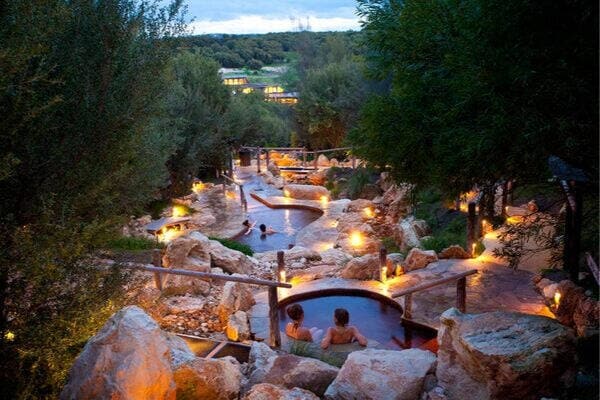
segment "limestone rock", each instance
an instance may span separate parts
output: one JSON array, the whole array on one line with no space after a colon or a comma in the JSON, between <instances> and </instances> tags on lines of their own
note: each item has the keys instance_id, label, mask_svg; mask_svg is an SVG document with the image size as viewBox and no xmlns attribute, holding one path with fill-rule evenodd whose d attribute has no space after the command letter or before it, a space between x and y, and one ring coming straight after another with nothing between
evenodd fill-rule
<instances>
[{"instance_id":1,"label":"limestone rock","mask_svg":"<svg viewBox=\"0 0 600 400\"><path fill-rule=\"evenodd\" d=\"M184 312L199 311L203 309L206 302L206 299L203 297L181 296L175 296L167 298L163 301L167 308L168 314L176 314Z\"/></svg>"},{"instance_id":2,"label":"limestone rock","mask_svg":"<svg viewBox=\"0 0 600 400\"><path fill-rule=\"evenodd\" d=\"M381 190L378 185L369 183L368 183L363 186L363 187L358 197L365 199L371 200L382 194Z\"/></svg>"},{"instance_id":3,"label":"limestone rock","mask_svg":"<svg viewBox=\"0 0 600 400\"><path fill-rule=\"evenodd\" d=\"M295 387L292 389L285 389L279 386L267 383L262 383L254 386L251 389L243 398L243 400L320 400L313 392Z\"/></svg>"},{"instance_id":4,"label":"limestone rock","mask_svg":"<svg viewBox=\"0 0 600 400\"><path fill-rule=\"evenodd\" d=\"M226 324L230 315L238 311L247 311L256 303L251 291L247 285L239 282L233 282L229 281L224 284L221 300L217 308L217 313L222 324Z\"/></svg>"},{"instance_id":5,"label":"limestone rock","mask_svg":"<svg viewBox=\"0 0 600 400\"><path fill-rule=\"evenodd\" d=\"M175 386L171 363L171 351L165 336L156 322L137 306L128 306L112 316L95 336L89 340L71 368L68 381L61 394L60 399L94 399L98 398L115 399L175 399ZM179 341L171 340L179 345Z\"/></svg>"},{"instance_id":6,"label":"limestone rock","mask_svg":"<svg viewBox=\"0 0 600 400\"><path fill-rule=\"evenodd\" d=\"M233 400L238 398L240 392L242 376L239 364L234 358L230 357L215 359L207 359L197 358L190 362L184 364L177 368L174 374L175 382L177 386L177 398L182 399Z\"/></svg>"},{"instance_id":7,"label":"limestone rock","mask_svg":"<svg viewBox=\"0 0 600 400\"><path fill-rule=\"evenodd\" d=\"M242 341L250 339L250 328L247 314L243 311L237 311L230 315L227 324L226 331L226 335L229 340L234 341Z\"/></svg>"},{"instance_id":8,"label":"limestone rock","mask_svg":"<svg viewBox=\"0 0 600 400\"><path fill-rule=\"evenodd\" d=\"M402 249L406 249L415 247L419 247L421 244L418 234L414 227L415 220L412 216L401 221L397 224L395 228L394 235L396 242L399 243Z\"/></svg>"},{"instance_id":9,"label":"limestone rock","mask_svg":"<svg viewBox=\"0 0 600 400\"><path fill-rule=\"evenodd\" d=\"M383 399L418 400L423 389L423 385L426 375L435 368L436 358L432 352L416 349L411 349L400 351L368 349L351 353L334 381L325 392L325 399L353 399L378 400Z\"/></svg>"},{"instance_id":10,"label":"limestone rock","mask_svg":"<svg viewBox=\"0 0 600 400\"><path fill-rule=\"evenodd\" d=\"M227 248L217 241L210 241L210 247L209 247L211 258L212 266L221 268L226 272L233 274L239 273L240 274L248 274L253 270L254 266L249 257L239 251Z\"/></svg>"},{"instance_id":11,"label":"limestone rock","mask_svg":"<svg viewBox=\"0 0 600 400\"><path fill-rule=\"evenodd\" d=\"M471 258L469 254L459 245L451 245L441 251L438 255L439 259L466 259Z\"/></svg>"},{"instance_id":12,"label":"limestone rock","mask_svg":"<svg viewBox=\"0 0 600 400\"><path fill-rule=\"evenodd\" d=\"M420 219L416 219L412 221L411 225L413 229L419 238L425 237L431 233L431 231L426 221Z\"/></svg>"},{"instance_id":13,"label":"limestone rock","mask_svg":"<svg viewBox=\"0 0 600 400\"><path fill-rule=\"evenodd\" d=\"M284 251L284 259L286 263L290 263L304 258L311 261L317 261L321 260L321 255L317 251L301 246L294 246L293 248ZM254 257L259 263L276 262L277 260L277 251L268 251L261 253L256 253Z\"/></svg>"},{"instance_id":14,"label":"limestone rock","mask_svg":"<svg viewBox=\"0 0 600 400\"><path fill-rule=\"evenodd\" d=\"M330 164L329 160L326 155L322 154L320 154L317 159L317 162L318 166L328 167Z\"/></svg>"},{"instance_id":15,"label":"limestone rock","mask_svg":"<svg viewBox=\"0 0 600 400\"><path fill-rule=\"evenodd\" d=\"M267 167L267 170L274 176L272 177L280 176L280 170L276 163L273 161L271 161Z\"/></svg>"},{"instance_id":16,"label":"limestone rock","mask_svg":"<svg viewBox=\"0 0 600 400\"><path fill-rule=\"evenodd\" d=\"M207 237L203 235L190 235L190 237L180 237L170 242L167 247L163 259L163 266L169 268L185 269L192 267L198 270L208 267L207 273L210 271L210 254L208 250L209 241Z\"/></svg>"},{"instance_id":17,"label":"limestone rock","mask_svg":"<svg viewBox=\"0 0 600 400\"><path fill-rule=\"evenodd\" d=\"M352 259L351 255L341 250L341 249L332 248L326 250L321 253L322 261L325 264L334 264L340 266L344 266Z\"/></svg>"},{"instance_id":18,"label":"limestone rock","mask_svg":"<svg viewBox=\"0 0 600 400\"><path fill-rule=\"evenodd\" d=\"M316 359L306 358L290 354L278 355L267 347L264 343L254 342L250 352L250 376L249 381L250 385L261 383L268 383L281 386L290 389L297 387L302 389L309 390L319 396L322 396L326 389L335 378L339 369Z\"/></svg>"},{"instance_id":19,"label":"limestone rock","mask_svg":"<svg viewBox=\"0 0 600 400\"><path fill-rule=\"evenodd\" d=\"M363 212L365 208L369 208L373 209L374 205L372 201L364 199L358 199L352 201L347 205L346 210L348 212Z\"/></svg>"},{"instance_id":20,"label":"limestone rock","mask_svg":"<svg viewBox=\"0 0 600 400\"><path fill-rule=\"evenodd\" d=\"M405 261L405 266L407 271L411 271L424 268L430 263L438 261L438 258L434 250L423 250L416 248L412 248L408 254Z\"/></svg>"},{"instance_id":21,"label":"limestone rock","mask_svg":"<svg viewBox=\"0 0 600 400\"><path fill-rule=\"evenodd\" d=\"M569 280L564 280L558 283L556 289L561 295L559 306L554 312L558 321L564 324L575 328L579 336L589 336L598 333L598 325L599 319L600 303L586 296L583 289ZM553 287L553 283L543 288L545 294L547 287Z\"/></svg>"},{"instance_id":22,"label":"limestone rock","mask_svg":"<svg viewBox=\"0 0 600 400\"><path fill-rule=\"evenodd\" d=\"M325 187L321 186L306 185L296 184L285 185L283 189L287 196L294 199L307 200L320 200L322 196L327 196L329 199L329 191Z\"/></svg>"},{"instance_id":23,"label":"limestone rock","mask_svg":"<svg viewBox=\"0 0 600 400\"><path fill-rule=\"evenodd\" d=\"M439 348L437 374L438 384L446 390L448 399L453 400L464 399L464 394L468 393L473 399L536 400L543 396L554 396L573 384L575 375L575 344L572 330L547 317L507 312L493 312L474 315L462 314L457 309L449 309L441 317L441 325L438 335Z\"/></svg>"},{"instance_id":24,"label":"limestone rock","mask_svg":"<svg viewBox=\"0 0 600 400\"><path fill-rule=\"evenodd\" d=\"M357 279L362 280L379 279L380 275L380 264L379 255L375 253L371 253L353 259L349 261L341 272L340 277L348 279Z\"/></svg>"},{"instance_id":25,"label":"limestone rock","mask_svg":"<svg viewBox=\"0 0 600 400\"><path fill-rule=\"evenodd\" d=\"M578 336L583 337L590 337L594 335L598 336L599 329L600 303L592 298L585 297L578 303L573 316L574 325Z\"/></svg>"}]
</instances>

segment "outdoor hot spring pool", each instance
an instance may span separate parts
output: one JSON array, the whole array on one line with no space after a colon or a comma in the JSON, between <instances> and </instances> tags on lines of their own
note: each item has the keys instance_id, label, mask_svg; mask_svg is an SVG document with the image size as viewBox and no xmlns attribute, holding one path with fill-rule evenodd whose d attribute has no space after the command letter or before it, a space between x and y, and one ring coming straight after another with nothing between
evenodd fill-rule
<instances>
[{"instance_id":1,"label":"outdoor hot spring pool","mask_svg":"<svg viewBox=\"0 0 600 400\"><path fill-rule=\"evenodd\" d=\"M304 308L305 318L303 324L306 328L316 327L325 331L328 327L333 326L333 313L336 308L344 308L348 310L350 315L350 325L356 326L362 334L371 340L375 340L383 347L390 349L400 350L408 348L419 348L437 352L437 332L433 329L406 321L402 322L402 308L390 299L370 293L349 293L344 294L322 295L316 293L304 295L296 300L287 299L280 303L280 329L284 333L286 324L291 321L284 310L292 304L299 304Z\"/></svg>"}]
</instances>

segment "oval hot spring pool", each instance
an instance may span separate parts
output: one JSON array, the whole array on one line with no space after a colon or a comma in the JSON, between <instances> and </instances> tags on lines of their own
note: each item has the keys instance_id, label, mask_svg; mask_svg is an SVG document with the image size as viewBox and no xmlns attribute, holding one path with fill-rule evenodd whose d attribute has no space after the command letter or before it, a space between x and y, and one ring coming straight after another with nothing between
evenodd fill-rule
<instances>
[{"instance_id":1,"label":"oval hot spring pool","mask_svg":"<svg viewBox=\"0 0 600 400\"><path fill-rule=\"evenodd\" d=\"M280 304L279 315L281 332L285 332L285 325L292 320L286 314L286 308L293 304L300 304L303 308L305 316L303 326L308 328L317 327L325 332L328 327L333 326L333 313L336 308L345 308L350 314L350 325L357 327L360 332L369 339L377 341L381 346L390 349L400 350L410 348L419 348L437 352L437 330L402 319L402 308L398 303L382 295L370 292L358 290L342 290L334 289L324 294L323 291L297 295L283 300Z\"/></svg>"}]
</instances>

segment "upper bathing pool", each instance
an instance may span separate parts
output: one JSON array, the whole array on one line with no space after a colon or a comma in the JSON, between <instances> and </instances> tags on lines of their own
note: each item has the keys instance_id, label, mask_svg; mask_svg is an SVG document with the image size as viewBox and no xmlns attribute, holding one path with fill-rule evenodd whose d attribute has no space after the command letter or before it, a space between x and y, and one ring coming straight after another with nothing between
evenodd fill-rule
<instances>
[{"instance_id":1,"label":"upper bathing pool","mask_svg":"<svg viewBox=\"0 0 600 400\"><path fill-rule=\"evenodd\" d=\"M317 219L321 216L320 212L302 209L273 209L266 206L253 198L249 193L253 191L262 196L275 195L281 195L281 192L273 189L263 182L261 178L253 175L245 176L238 176L238 181L243 182L248 204L248 214L251 221L256 222L256 225L250 234L237 236L235 240L249 246L256 252L263 252L273 250L281 250L288 249L289 244L295 244L296 236L299 231L304 227ZM269 235L262 235L259 229L260 224L264 224L268 227L271 227L277 232Z\"/></svg>"}]
</instances>

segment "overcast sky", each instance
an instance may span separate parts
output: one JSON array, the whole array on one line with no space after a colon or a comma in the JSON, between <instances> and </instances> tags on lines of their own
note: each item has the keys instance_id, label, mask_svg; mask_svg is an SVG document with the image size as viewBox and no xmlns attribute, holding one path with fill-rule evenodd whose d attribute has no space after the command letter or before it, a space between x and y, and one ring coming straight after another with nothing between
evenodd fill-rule
<instances>
[{"instance_id":1,"label":"overcast sky","mask_svg":"<svg viewBox=\"0 0 600 400\"><path fill-rule=\"evenodd\" d=\"M359 30L360 28L356 14L356 4L355 0L240 0L187 0L189 17L194 19L190 26L194 34L215 33L226 33L233 34L279 32L297 30L299 20L306 26L307 18L312 31L349 30Z\"/></svg>"}]
</instances>

